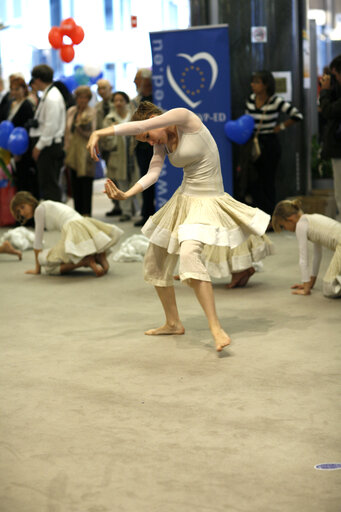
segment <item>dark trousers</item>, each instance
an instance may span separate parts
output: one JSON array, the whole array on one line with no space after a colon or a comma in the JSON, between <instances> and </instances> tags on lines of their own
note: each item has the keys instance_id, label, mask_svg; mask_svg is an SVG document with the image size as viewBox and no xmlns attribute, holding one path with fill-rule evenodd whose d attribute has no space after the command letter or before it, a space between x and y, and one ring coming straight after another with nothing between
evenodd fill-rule
<instances>
[{"instance_id":1,"label":"dark trousers","mask_svg":"<svg viewBox=\"0 0 341 512\"><path fill-rule=\"evenodd\" d=\"M253 205L261 209L270 215L272 215L276 202L276 192L275 183L281 151L280 143L277 134L269 134L265 135L259 136L259 140L261 149L261 154L254 164L256 176L255 182L251 185L251 193L253 200Z\"/></svg>"},{"instance_id":2,"label":"dark trousers","mask_svg":"<svg viewBox=\"0 0 341 512\"><path fill-rule=\"evenodd\" d=\"M15 171L14 175L17 191L27 191L29 192L38 199L40 198L39 191L36 165L33 159L32 159L30 151L27 151L26 153L20 156L18 161L15 162Z\"/></svg>"},{"instance_id":3,"label":"dark trousers","mask_svg":"<svg viewBox=\"0 0 341 512\"><path fill-rule=\"evenodd\" d=\"M153 155L153 149L148 143L142 142L138 142L135 151L141 177L147 173L149 167L150 161ZM142 192L143 203L142 205L141 214L145 222L149 217L155 213L155 186L153 185L147 189Z\"/></svg>"},{"instance_id":4,"label":"dark trousers","mask_svg":"<svg viewBox=\"0 0 341 512\"><path fill-rule=\"evenodd\" d=\"M91 216L92 208L92 196L93 178L86 176L78 177L76 171L70 168L71 176L71 181L74 203L74 207L76 211L83 215Z\"/></svg>"},{"instance_id":5,"label":"dark trousers","mask_svg":"<svg viewBox=\"0 0 341 512\"><path fill-rule=\"evenodd\" d=\"M62 143L53 143L52 145L44 148L41 152L37 161L38 180L40 197L41 199L48 200L61 201L61 190L59 182L61 169L63 165L64 155L63 147Z\"/></svg>"}]
</instances>

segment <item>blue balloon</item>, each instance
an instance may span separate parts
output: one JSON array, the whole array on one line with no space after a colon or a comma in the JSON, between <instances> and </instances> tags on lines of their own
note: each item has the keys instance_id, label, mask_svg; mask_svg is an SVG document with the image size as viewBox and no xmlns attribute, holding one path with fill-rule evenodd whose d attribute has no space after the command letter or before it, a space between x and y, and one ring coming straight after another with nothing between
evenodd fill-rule
<instances>
[{"instance_id":1,"label":"blue balloon","mask_svg":"<svg viewBox=\"0 0 341 512\"><path fill-rule=\"evenodd\" d=\"M79 65L74 67L75 71L74 78L77 83L77 85L88 85L89 83L89 78L86 74L83 67Z\"/></svg>"},{"instance_id":2,"label":"blue balloon","mask_svg":"<svg viewBox=\"0 0 341 512\"><path fill-rule=\"evenodd\" d=\"M104 75L103 72L101 72L95 77L90 77L90 84L92 85L96 84L99 79L103 78Z\"/></svg>"},{"instance_id":3,"label":"blue balloon","mask_svg":"<svg viewBox=\"0 0 341 512\"><path fill-rule=\"evenodd\" d=\"M26 129L21 127L16 127L12 132L9 137L8 142L8 149L12 154L17 155L21 155L27 151L29 144L29 138Z\"/></svg>"},{"instance_id":4,"label":"blue balloon","mask_svg":"<svg viewBox=\"0 0 341 512\"><path fill-rule=\"evenodd\" d=\"M251 137L253 133L254 129L255 122L253 117L249 115L244 115L234 121L230 121L226 122L224 128L226 136L232 141L239 144L243 144L247 142Z\"/></svg>"},{"instance_id":5,"label":"blue balloon","mask_svg":"<svg viewBox=\"0 0 341 512\"><path fill-rule=\"evenodd\" d=\"M71 93L77 88L78 84L74 76L70 76L66 77L67 76L61 76L59 79L68 89L70 93Z\"/></svg>"},{"instance_id":6,"label":"blue balloon","mask_svg":"<svg viewBox=\"0 0 341 512\"><path fill-rule=\"evenodd\" d=\"M10 135L14 129L14 124L10 121L2 121L0 124L0 146L4 149L8 150L8 142Z\"/></svg>"}]
</instances>

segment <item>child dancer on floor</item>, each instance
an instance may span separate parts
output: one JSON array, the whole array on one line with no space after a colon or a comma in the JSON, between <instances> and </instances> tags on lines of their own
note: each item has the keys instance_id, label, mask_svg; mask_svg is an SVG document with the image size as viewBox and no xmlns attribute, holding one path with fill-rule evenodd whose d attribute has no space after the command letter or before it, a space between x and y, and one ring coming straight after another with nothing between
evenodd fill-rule
<instances>
[{"instance_id":1,"label":"child dancer on floor","mask_svg":"<svg viewBox=\"0 0 341 512\"><path fill-rule=\"evenodd\" d=\"M300 202L297 200L290 201L286 200L278 203L274 211L272 218L272 224L275 232L281 231L282 229L296 233L299 251L299 263L301 271L302 283L293 285L293 294L306 295L310 295L312 289L316 281L322 255L322 246L326 247L335 253L333 256L323 280L323 294L327 297L335 298L341 296L341 223L323 215L319 214L304 214L300 206ZM314 243L314 251L312 269L311 273L309 269L308 246L308 240Z\"/></svg>"},{"instance_id":2,"label":"child dancer on floor","mask_svg":"<svg viewBox=\"0 0 341 512\"><path fill-rule=\"evenodd\" d=\"M13 216L20 222L24 223L33 217L35 221L35 239L34 243L35 261L35 268L25 272L29 274L40 274L42 266L48 274L64 274L81 267L90 267L97 277L103 276L109 270L109 264L107 258L107 252L119 239L124 232L117 227L88 217L83 217L72 208L62 203L49 200L43 201L39 204L38 200L28 192L22 191L16 194L12 200L10 206ZM43 238L44 230L57 230L61 232L61 238L53 248L43 250Z\"/></svg>"},{"instance_id":3,"label":"child dancer on floor","mask_svg":"<svg viewBox=\"0 0 341 512\"><path fill-rule=\"evenodd\" d=\"M147 174L126 192L119 190L111 180L106 181L105 189L109 198L121 200L127 199L153 185L159 178L166 154L174 166L183 168L184 176L182 184L169 201L145 223L142 231L151 241L145 256L144 264L145 280L155 286L166 316L166 324L160 327L146 331L147 335L183 335L185 330L179 316L175 297L173 275L178 256L180 256L179 273L181 280L186 282L193 288L198 300L204 311L218 352L231 343L230 338L221 325L217 315L210 275L221 274L227 270L227 258L226 251L241 244L252 234L263 235L270 221L270 216L256 208L249 207L235 200L228 194L224 192L218 148L212 136L206 127L194 113L184 108L176 108L164 113L156 106L149 102L141 102L132 119L134 121L94 131L88 142L88 148L92 157L98 161L98 143L101 137L113 135L134 135L138 141L147 142L155 148Z\"/></svg>"}]
</instances>

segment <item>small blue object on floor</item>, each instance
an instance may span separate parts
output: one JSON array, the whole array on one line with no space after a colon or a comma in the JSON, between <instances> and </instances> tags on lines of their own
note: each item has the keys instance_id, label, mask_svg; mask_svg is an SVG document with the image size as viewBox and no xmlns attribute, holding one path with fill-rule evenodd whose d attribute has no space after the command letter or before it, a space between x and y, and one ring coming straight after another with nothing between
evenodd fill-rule
<instances>
[{"instance_id":1,"label":"small blue object on floor","mask_svg":"<svg viewBox=\"0 0 341 512\"><path fill-rule=\"evenodd\" d=\"M320 470L336 470L341 469L341 463L322 463L324 464L319 464L315 466L315 469Z\"/></svg>"}]
</instances>

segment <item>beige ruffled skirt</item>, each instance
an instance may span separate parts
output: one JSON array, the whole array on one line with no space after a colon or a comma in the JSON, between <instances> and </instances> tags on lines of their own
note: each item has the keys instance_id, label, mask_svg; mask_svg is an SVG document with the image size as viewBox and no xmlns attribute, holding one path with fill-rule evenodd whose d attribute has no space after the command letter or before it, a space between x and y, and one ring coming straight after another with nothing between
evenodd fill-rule
<instances>
[{"instance_id":1,"label":"beige ruffled skirt","mask_svg":"<svg viewBox=\"0 0 341 512\"><path fill-rule=\"evenodd\" d=\"M39 262L45 269L46 273L51 274L60 274L60 265L63 263L77 263L82 259L88 255L111 252L111 248L118 242L123 233L121 229L114 225L109 224L90 218L85 217L83 218L69 221L63 227L60 239L55 246L50 249L46 249L39 253Z\"/></svg>"},{"instance_id":2,"label":"beige ruffled skirt","mask_svg":"<svg viewBox=\"0 0 341 512\"><path fill-rule=\"evenodd\" d=\"M206 244L202 256L206 267L210 275L217 278L229 276L233 273L251 267L253 262L257 262L274 252L273 245L268 237L264 234L270 221L270 216L257 208L250 207L234 199L227 193L209 197L200 197L183 194L178 189L167 203L152 216L148 220L142 229L143 234L154 244L164 248L171 254L179 254L180 244L185 240L196 240Z\"/></svg>"}]
</instances>

